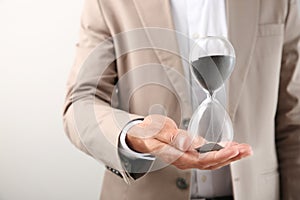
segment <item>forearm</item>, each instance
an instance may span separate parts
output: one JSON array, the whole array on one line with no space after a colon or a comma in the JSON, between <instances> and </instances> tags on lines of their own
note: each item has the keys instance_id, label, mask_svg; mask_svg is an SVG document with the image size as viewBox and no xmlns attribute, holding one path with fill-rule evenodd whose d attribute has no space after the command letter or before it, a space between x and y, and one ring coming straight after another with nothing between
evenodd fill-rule
<instances>
[{"instance_id":1,"label":"forearm","mask_svg":"<svg viewBox=\"0 0 300 200\"><path fill-rule=\"evenodd\" d=\"M111 107L106 103L100 100L95 100L87 97L73 103L68 109L64 116L64 121L65 131L72 143L79 149L106 165L119 171L125 178L125 182L131 182L129 181L124 168L121 164L121 160L119 156L118 146L119 142L119 136L123 127L129 121L140 116L129 114L126 112L115 109ZM119 121L115 121L117 117ZM116 117L115 113L119 114Z\"/></svg>"},{"instance_id":2,"label":"forearm","mask_svg":"<svg viewBox=\"0 0 300 200\"><path fill-rule=\"evenodd\" d=\"M123 171L118 153L118 143L119 135L122 129L130 120L141 117L114 108L113 101L117 99L117 95L115 92L115 84L118 77L115 65L114 45L111 39L111 33L107 26L100 7L98 0L85 0L81 21L79 41L76 46L76 58L69 77L67 87L67 94L64 109L64 125L66 133L73 144L81 150L107 165L120 171ZM125 173L122 177L126 178Z\"/></svg>"}]
</instances>

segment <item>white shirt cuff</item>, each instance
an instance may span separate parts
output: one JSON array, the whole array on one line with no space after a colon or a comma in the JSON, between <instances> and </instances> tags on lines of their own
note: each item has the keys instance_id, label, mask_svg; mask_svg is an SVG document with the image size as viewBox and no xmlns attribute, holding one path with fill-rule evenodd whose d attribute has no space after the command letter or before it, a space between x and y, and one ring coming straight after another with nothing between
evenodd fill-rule
<instances>
[{"instance_id":1,"label":"white shirt cuff","mask_svg":"<svg viewBox=\"0 0 300 200\"><path fill-rule=\"evenodd\" d=\"M148 153L140 153L136 152L129 148L126 142L126 137L127 133L131 127L132 128L135 125L140 123L144 120L136 120L129 122L123 129L120 135L120 141L119 145L121 153L125 156L131 159L138 159L151 160L155 160L155 157L152 155Z\"/></svg>"}]
</instances>

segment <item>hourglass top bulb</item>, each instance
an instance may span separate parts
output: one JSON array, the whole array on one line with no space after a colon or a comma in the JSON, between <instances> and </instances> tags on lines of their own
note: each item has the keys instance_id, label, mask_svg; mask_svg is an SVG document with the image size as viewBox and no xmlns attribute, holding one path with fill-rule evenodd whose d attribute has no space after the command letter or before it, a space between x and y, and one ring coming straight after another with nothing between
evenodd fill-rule
<instances>
[{"instance_id":1,"label":"hourglass top bulb","mask_svg":"<svg viewBox=\"0 0 300 200\"><path fill-rule=\"evenodd\" d=\"M211 94L215 91L216 91L223 85L225 81L230 75L232 71L234 65L235 59L234 57L225 55L213 55L211 56L199 57L199 58L191 63L193 72L200 85Z\"/></svg>"},{"instance_id":2,"label":"hourglass top bulb","mask_svg":"<svg viewBox=\"0 0 300 200\"><path fill-rule=\"evenodd\" d=\"M232 72L235 64L235 55L234 50L232 46L229 41L224 38L220 37L206 37L200 39L196 41L192 49L191 53L190 58L192 73L197 81L205 91L207 91L211 94L219 89L224 83L228 79Z\"/></svg>"}]
</instances>

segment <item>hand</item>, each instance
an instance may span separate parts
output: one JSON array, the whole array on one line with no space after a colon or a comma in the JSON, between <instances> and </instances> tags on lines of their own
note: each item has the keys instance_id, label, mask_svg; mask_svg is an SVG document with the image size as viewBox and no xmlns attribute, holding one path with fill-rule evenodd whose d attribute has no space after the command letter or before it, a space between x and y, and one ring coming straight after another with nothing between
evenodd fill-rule
<instances>
[{"instance_id":1,"label":"hand","mask_svg":"<svg viewBox=\"0 0 300 200\"><path fill-rule=\"evenodd\" d=\"M191 138L186 131L177 128L177 126L173 120L167 117L159 115L150 115L145 118L143 122L132 127L128 132L126 137L126 141L129 147L138 152L145 153L150 153L158 157L164 161L173 165L180 169L187 169L196 168L204 170L208 170L217 169L229 164L234 161L241 159L250 155L252 155L252 148L247 144L241 144L234 142L229 143L225 145L225 148L218 151L214 151L200 154L194 149L206 143L204 139L200 137L195 138Z\"/></svg>"}]
</instances>

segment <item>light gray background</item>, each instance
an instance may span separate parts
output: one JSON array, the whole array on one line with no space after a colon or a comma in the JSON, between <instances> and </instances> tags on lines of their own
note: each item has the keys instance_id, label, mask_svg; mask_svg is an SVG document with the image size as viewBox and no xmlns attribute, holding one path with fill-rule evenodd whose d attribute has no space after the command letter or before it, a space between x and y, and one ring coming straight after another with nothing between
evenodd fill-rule
<instances>
[{"instance_id":1,"label":"light gray background","mask_svg":"<svg viewBox=\"0 0 300 200\"><path fill-rule=\"evenodd\" d=\"M82 8L83 0L78 1L70 0L0 0L0 115L0 200L93 200L98 199L101 186L104 167L75 148L69 141L63 131L62 120L62 107L64 99L66 80L75 55L75 44L78 38L79 20Z\"/></svg>"}]
</instances>

